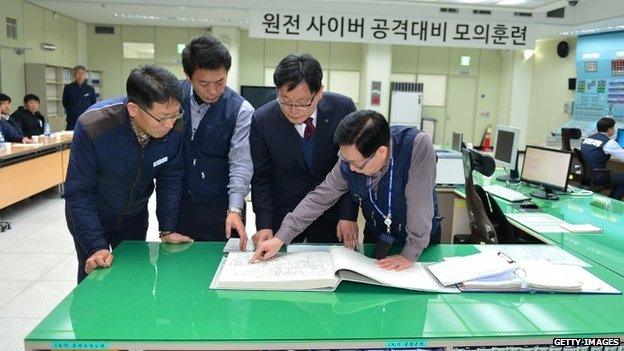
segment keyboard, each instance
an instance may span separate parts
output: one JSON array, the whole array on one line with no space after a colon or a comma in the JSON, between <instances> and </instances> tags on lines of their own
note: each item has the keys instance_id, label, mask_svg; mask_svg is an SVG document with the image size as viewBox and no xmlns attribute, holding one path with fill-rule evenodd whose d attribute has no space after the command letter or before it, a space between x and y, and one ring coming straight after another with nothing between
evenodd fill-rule
<instances>
[{"instance_id":1,"label":"keyboard","mask_svg":"<svg viewBox=\"0 0 624 351\"><path fill-rule=\"evenodd\" d=\"M511 202L522 202L531 198L519 192L505 187L500 185L488 185L483 187L483 189L490 194Z\"/></svg>"}]
</instances>

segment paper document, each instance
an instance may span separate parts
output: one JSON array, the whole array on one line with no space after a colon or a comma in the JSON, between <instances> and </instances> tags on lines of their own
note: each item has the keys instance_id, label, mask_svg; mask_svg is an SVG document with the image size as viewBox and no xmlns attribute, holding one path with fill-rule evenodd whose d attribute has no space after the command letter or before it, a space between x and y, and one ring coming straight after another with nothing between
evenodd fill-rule
<instances>
[{"instance_id":1,"label":"paper document","mask_svg":"<svg viewBox=\"0 0 624 351\"><path fill-rule=\"evenodd\" d=\"M426 268L439 280L442 285L447 286L463 282L501 274L513 271L517 268L516 262L501 253L487 252L449 259L443 262L431 264Z\"/></svg>"},{"instance_id":2,"label":"paper document","mask_svg":"<svg viewBox=\"0 0 624 351\"><path fill-rule=\"evenodd\" d=\"M567 223L565 224L561 224L561 227L568 231L572 233L601 233L602 229L593 225L589 224L571 224Z\"/></svg>"},{"instance_id":3,"label":"paper document","mask_svg":"<svg viewBox=\"0 0 624 351\"><path fill-rule=\"evenodd\" d=\"M546 213L512 213L510 214L506 214L507 217L538 233L565 233L569 232L560 226L567 223L565 221Z\"/></svg>"},{"instance_id":4,"label":"paper document","mask_svg":"<svg viewBox=\"0 0 624 351\"><path fill-rule=\"evenodd\" d=\"M240 247L240 239L238 238L230 238L226 243L223 249L223 253L237 252L241 252ZM246 244L246 248L245 251L248 252L252 252L255 250L255 246L251 237L249 237Z\"/></svg>"},{"instance_id":5,"label":"paper document","mask_svg":"<svg viewBox=\"0 0 624 351\"><path fill-rule=\"evenodd\" d=\"M526 245L474 245L480 252L502 252L511 258L516 261L521 261L541 259L545 259L553 263L562 264L575 265L585 267L590 267L589 264L557 246L551 245L532 244Z\"/></svg>"}]
</instances>

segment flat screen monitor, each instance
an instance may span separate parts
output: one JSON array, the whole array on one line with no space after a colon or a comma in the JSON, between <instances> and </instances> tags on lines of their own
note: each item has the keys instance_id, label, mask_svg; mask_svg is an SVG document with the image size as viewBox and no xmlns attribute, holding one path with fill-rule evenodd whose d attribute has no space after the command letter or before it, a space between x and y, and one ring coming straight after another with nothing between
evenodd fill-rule
<instances>
[{"instance_id":1,"label":"flat screen monitor","mask_svg":"<svg viewBox=\"0 0 624 351\"><path fill-rule=\"evenodd\" d=\"M494 158L498 164L502 164L509 172L509 175L499 177L496 179L503 181L513 181L515 182L519 181L517 170L517 160L519 136L520 130L517 128L508 126L498 125L496 131L494 143Z\"/></svg>"},{"instance_id":2,"label":"flat screen monitor","mask_svg":"<svg viewBox=\"0 0 624 351\"><path fill-rule=\"evenodd\" d=\"M454 150L460 152L461 152L463 140L463 133L452 132L452 150Z\"/></svg>"},{"instance_id":3,"label":"flat screen monitor","mask_svg":"<svg viewBox=\"0 0 624 351\"><path fill-rule=\"evenodd\" d=\"M535 191L530 196L552 200L559 199L554 190L567 191L568 175L572 158L572 153L568 151L552 149L534 146L527 146L524 157L521 180L524 182L541 186L544 189Z\"/></svg>"},{"instance_id":4,"label":"flat screen monitor","mask_svg":"<svg viewBox=\"0 0 624 351\"><path fill-rule=\"evenodd\" d=\"M617 132L616 141L620 146L624 148L624 128L619 128Z\"/></svg>"},{"instance_id":5,"label":"flat screen monitor","mask_svg":"<svg viewBox=\"0 0 624 351\"><path fill-rule=\"evenodd\" d=\"M258 86L246 86L242 85L241 88L241 96L247 100L255 109L257 109L269 102L276 99L276 87Z\"/></svg>"}]
</instances>

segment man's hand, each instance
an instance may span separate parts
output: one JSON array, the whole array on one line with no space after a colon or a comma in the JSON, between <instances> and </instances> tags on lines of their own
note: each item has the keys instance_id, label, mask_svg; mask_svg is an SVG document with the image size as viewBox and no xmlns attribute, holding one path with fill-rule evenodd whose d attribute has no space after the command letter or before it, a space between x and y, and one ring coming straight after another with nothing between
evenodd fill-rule
<instances>
[{"instance_id":1,"label":"man's hand","mask_svg":"<svg viewBox=\"0 0 624 351\"><path fill-rule=\"evenodd\" d=\"M86 261L85 266L85 273L90 274L95 268L102 267L106 268L111 266L114 257L110 251L106 249L102 249L97 251L90 256Z\"/></svg>"},{"instance_id":2,"label":"man's hand","mask_svg":"<svg viewBox=\"0 0 624 351\"><path fill-rule=\"evenodd\" d=\"M279 250L284 243L283 241L276 237L261 242L257 245L256 250L254 254L248 263L253 263L266 260L276 255Z\"/></svg>"},{"instance_id":3,"label":"man's hand","mask_svg":"<svg viewBox=\"0 0 624 351\"><path fill-rule=\"evenodd\" d=\"M414 266L413 262L400 255L393 255L377 261L377 265L382 268L388 270L394 270L399 271L410 268Z\"/></svg>"},{"instance_id":4,"label":"man's hand","mask_svg":"<svg viewBox=\"0 0 624 351\"><path fill-rule=\"evenodd\" d=\"M352 249L356 249L359 245L359 231L357 223L358 222L346 220L339 220L337 227L337 237L340 242L343 242L345 247Z\"/></svg>"},{"instance_id":5,"label":"man's hand","mask_svg":"<svg viewBox=\"0 0 624 351\"><path fill-rule=\"evenodd\" d=\"M245 227L243 223L242 218L240 214L233 212L227 214L225 225L225 230L226 238L230 239L231 235L231 230L234 229L238 232L240 238L239 245L240 249L244 252L246 248L246 244L248 239L246 234Z\"/></svg>"},{"instance_id":6,"label":"man's hand","mask_svg":"<svg viewBox=\"0 0 624 351\"><path fill-rule=\"evenodd\" d=\"M270 229L262 229L252 236L252 239L255 245L258 245L259 243L270 239L273 238L273 231Z\"/></svg>"},{"instance_id":7,"label":"man's hand","mask_svg":"<svg viewBox=\"0 0 624 351\"><path fill-rule=\"evenodd\" d=\"M190 243L194 242L195 241L191 238L182 234L175 232L162 236L160 238L162 242L173 244Z\"/></svg>"}]
</instances>

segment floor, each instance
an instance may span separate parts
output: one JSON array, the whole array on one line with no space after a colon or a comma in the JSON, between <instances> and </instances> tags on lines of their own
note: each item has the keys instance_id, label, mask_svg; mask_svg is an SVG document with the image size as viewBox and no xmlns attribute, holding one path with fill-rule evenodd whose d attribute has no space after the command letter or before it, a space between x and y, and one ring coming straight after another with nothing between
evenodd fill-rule
<instances>
[{"instance_id":1,"label":"floor","mask_svg":"<svg viewBox=\"0 0 624 351\"><path fill-rule=\"evenodd\" d=\"M23 339L76 285L76 271L77 263L72 238L67 228L64 213L64 200L53 189L4 209L0 210L0 220L11 222L12 229L0 234L0 350L23 350ZM147 236L149 241L158 241L158 231L155 216L155 196L150 200L150 225ZM253 212L249 206L247 213L247 233L255 233L255 220Z\"/></svg>"}]
</instances>

